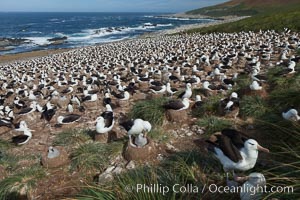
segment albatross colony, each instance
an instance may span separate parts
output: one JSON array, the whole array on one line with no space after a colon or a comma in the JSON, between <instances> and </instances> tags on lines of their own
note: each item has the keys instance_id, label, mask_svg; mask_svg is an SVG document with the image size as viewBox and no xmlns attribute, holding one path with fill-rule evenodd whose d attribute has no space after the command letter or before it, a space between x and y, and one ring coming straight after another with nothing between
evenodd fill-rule
<instances>
[{"instance_id":1,"label":"albatross colony","mask_svg":"<svg viewBox=\"0 0 300 200\"><path fill-rule=\"evenodd\" d=\"M265 89L266 81L257 75L264 75L268 69L276 67L283 72L278 75L288 78L296 72L295 66L300 60L296 53L300 46L299 34L286 29L279 33L271 30L258 32L222 33L164 36L142 39L137 39L75 49L63 53L37 58L3 64L0 67L0 99L1 139L8 140L12 137L15 124L24 120L33 131L31 141L17 148L31 147L38 144L44 144L51 146L56 133L68 128L89 128L96 129L96 125L90 123L106 110L106 104L110 104L114 114L115 121L113 129L124 132L117 119L122 115L127 114L136 101L164 95L171 99L179 99L178 95L169 92L169 88L183 92L188 88L206 90L202 97L204 102L207 96L222 93L227 96L231 94L231 90L237 77L242 74L248 74L249 78L259 86L259 91ZM190 94L184 97L193 102L195 94L189 89ZM185 111L190 112L191 107Z\"/></svg>"}]
</instances>

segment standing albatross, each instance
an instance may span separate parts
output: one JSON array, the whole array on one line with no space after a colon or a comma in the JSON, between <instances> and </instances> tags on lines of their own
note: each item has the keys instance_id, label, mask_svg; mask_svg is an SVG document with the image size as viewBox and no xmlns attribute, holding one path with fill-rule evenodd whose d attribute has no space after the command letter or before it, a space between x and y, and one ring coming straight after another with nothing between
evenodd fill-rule
<instances>
[{"instance_id":1,"label":"standing albatross","mask_svg":"<svg viewBox=\"0 0 300 200\"><path fill-rule=\"evenodd\" d=\"M106 106L106 111L101 114L96 120L96 132L99 133L103 134L108 132L111 131L114 125L114 118L112 109L110 105L108 103Z\"/></svg>"},{"instance_id":2,"label":"standing albatross","mask_svg":"<svg viewBox=\"0 0 300 200\"><path fill-rule=\"evenodd\" d=\"M226 172L235 170L244 171L251 169L255 166L258 156L258 151L269 152L269 150L259 145L257 141L253 139L249 139L246 135L236 130L232 129L225 129L221 131L221 134L216 135L217 139L215 142L208 140L207 143L213 144L213 148L212 150L215 155L220 161L222 163L223 167Z\"/></svg>"},{"instance_id":3,"label":"standing albatross","mask_svg":"<svg viewBox=\"0 0 300 200\"><path fill-rule=\"evenodd\" d=\"M144 132L147 132L142 136L146 137L146 133L151 131L152 126L151 126L150 122L142 120L143 119L134 119L136 120L131 120L125 121L120 123L120 125L124 127L128 134L129 138L129 144L134 147L138 146L134 144L133 145L131 136L134 135L138 135Z\"/></svg>"}]
</instances>

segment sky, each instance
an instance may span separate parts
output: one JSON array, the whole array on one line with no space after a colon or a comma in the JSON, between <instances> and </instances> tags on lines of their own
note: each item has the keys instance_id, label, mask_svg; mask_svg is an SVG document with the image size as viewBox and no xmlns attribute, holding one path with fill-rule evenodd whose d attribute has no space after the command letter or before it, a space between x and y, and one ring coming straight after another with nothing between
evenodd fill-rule
<instances>
[{"instance_id":1,"label":"sky","mask_svg":"<svg viewBox=\"0 0 300 200\"><path fill-rule=\"evenodd\" d=\"M26 12L174 12L172 13L182 12L203 7L220 3L227 1L228 0L0 0L0 11L3 12L17 11Z\"/></svg>"}]
</instances>

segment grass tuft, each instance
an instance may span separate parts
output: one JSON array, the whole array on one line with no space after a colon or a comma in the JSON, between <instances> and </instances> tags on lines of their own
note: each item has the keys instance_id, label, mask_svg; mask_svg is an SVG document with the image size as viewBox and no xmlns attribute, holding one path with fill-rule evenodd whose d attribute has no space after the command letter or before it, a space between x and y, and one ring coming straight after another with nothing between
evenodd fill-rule
<instances>
[{"instance_id":1,"label":"grass tuft","mask_svg":"<svg viewBox=\"0 0 300 200\"><path fill-rule=\"evenodd\" d=\"M6 152L0 152L0 165L4 167L7 171L11 171L12 172L16 170L19 166L18 167L18 163L20 160L21 159L20 156L14 155L10 153Z\"/></svg>"},{"instance_id":2,"label":"grass tuft","mask_svg":"<svg viewBox=\"0 0 300 200\"><path fill-rule=\"evenodd\" d=\"M166 132L161 128L154 128L156 129L152 129L147 135L148 136L152 139L158 142L162 142L164 143L168 141L169 141L170 137L171 136L166 133L168 132Z\"/></svg>"},{"instance_id":3,"label":"grass tuft","mask_svg":"<svg viewBox=\"0 0 300 200\"><path fill-rule=\"evenodd\" d=\"M108 164L110 160L111 159L117 155L120 154L123 148L123 144L120 142L115 142L107 144L105 144L94 142L91 142L80 145L78 148L74 149L70 156L71 158L71 167L73 170L78 169L79 171L88 172L98 170L102 171Z\"/></svg>"},{"instance_id":4,"label":"grass tuft","mask_svg":"<svg viewBox=\"0 0 300 200\"><path fill-rule=\"evenodd\" d=\"M218 112L218 108L220 100L221 98L222 100L223 95L219 94L221 95L217 95L211 96L205 100L202 106L196 109L192 110L192 115L195 117L203 117L204 115L208 115L217 114Z\"/></svg>"},{"instance_id":5,"label":"grass tuft","mask_svg":"<svg viewBox=\"0 0 300 200\"><path fill-rule=\"evenodd\" d=\"M11 200L16 199L20 199L21 196L25 196L29 199L31 199L30 196L32 191L36 186L38 181L46 175L45 172L42 167L38 166L33 166L35 167L30 167L23 170L23 171L8 177L0 182L0 199L9 199Z\"/></svg>"},{"instance_id":6,"label":"grass tuft","mask_svg":"<svg viewBox=\"0 0 300 200\"><path fill-rule=\"evenodd\" d=\"M11 147L11 144L7 141L0 139L0 152L4 151L10 148L8 147Z\"/></svg>"},{"instance_id":7,"label":"grass tuft","mask_svg":"<svg viewBox=\"0 0 300 200\"><path fill-rule=\"evenodd\" d=\"M286 109L292 107L290 106L294 106L296 108L300 108L300 97L299 92L300 94L300 89L298 88L286 88L288 89L274 90L274 91L270 93L269 104L271 105L278 110Z\"/></svg>"},{"instance_id":8,"label":"grass tuft","mask_svg":"<svg viewBox=\"0 0 300 200\"><path fill-rule=\"evenodd\" d=\"M242 117L259 117L265 114L269 109L267 105L267 103L262 97L258 96L244 96L241 101L240 104L240 113Z\"/></svg>"},{"instance_id":9,"label":"grass tuft","mask_svg":"<svg viewBox=\"0 0 300 200\"><path fill-rule=\"evenodd\" d=\"M131 199L135 200L146 199L156 199L160 200L167 199L173 200L178 199L199 199L199 195L200 191L194 193L190 192L180 192L176 193L172 191L175 184L179 184L175 188L176 191L182 186L192 185L202 189L204 185L210 182L213 177L217 184L221 183L223 178L221 165L216 163L216 159L206 154L202 154L196 151L192 151L190 152L181 152L168 158L158 166L146 166L137 168L115 176L111 184L90 185L85 188L80 195L78 199ZM137 184L145 184L147 187L155 184L167 187L171 190L164 194L161 192L149 192L146 190L141 190L137 191ZM203 195L211 195L206 190ZM212 198L217 199L218 195L212 195Z\"/></svg>"},{"instance_id":10,"label":"grass tuft","mask_svg":"<svg viewBox=\"0 0 300 200\"><path fill-rule=\"evenodd\" d=\"M156 98L149 100L140 101L135 104L131 111L129 115L129 117L134 119L139 118L149 121L152 125L157 126L159 126L163 124L164 118L164 111L163 106L167 99L163 97L159 98Z\"/></svg>"},{"instance_id":11,"label":"grass tuft","mask_svg":"<svg viewBox=\"0 0 300 200\"><path fill-rule=\"evenodd\" d=\"M92 139L87 133L89 132L85 130L77 130L73 129L71 130L67 130L62 132L57 135L53 143L53 145L58 146L67 146L71 145L73 146L77 146L86 142Z\"/></svg>"},{"instance_id":12,"label":"grass tuft","mask_svg":"<svg viewBox=\"0 0 300 200\"><path fill-rule=\"evenodd\" d=\"M197 125L201 127L205 127L205 130L207 134L211 134L222 130L223 129L232 127L232 125L231 121L221 118L220 118L213 116L206 116L198 120Z\"/></svg>"}]
</instances>

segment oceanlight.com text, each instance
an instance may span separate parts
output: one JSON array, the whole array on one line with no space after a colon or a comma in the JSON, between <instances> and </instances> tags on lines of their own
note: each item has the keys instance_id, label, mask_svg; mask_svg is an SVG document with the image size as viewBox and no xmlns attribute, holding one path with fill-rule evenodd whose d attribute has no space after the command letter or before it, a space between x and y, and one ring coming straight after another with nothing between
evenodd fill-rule
<instances>
[{"instance_id":1,"label":"oceanlight.com text","mask_svg":"<svg viewBox=\"0 0 300 200\"><path fill-rule=\"evenodd\" d=\"M208 184L206 184L201 187L197 186L198 185L189 184L185 185L175 184L173 186L169 186L160 184L137 184L135 185L129 185L124 188L127 192L146 193L155 193L159 194L166 195L169 193L187 193L202 194L206 192L213 193L249 193L250 195L254 195L258 193L291 193L295 192L293 186L274 186L270 187L264 186L256 186L258 187L253 186L249 187L241 186L232 187L228 186L219 186L215 184L206 185Z\"/></svg>"}]
</instances>

